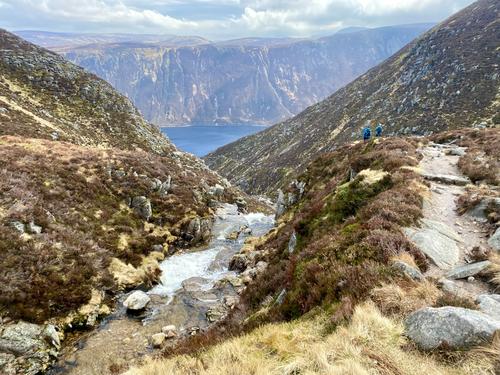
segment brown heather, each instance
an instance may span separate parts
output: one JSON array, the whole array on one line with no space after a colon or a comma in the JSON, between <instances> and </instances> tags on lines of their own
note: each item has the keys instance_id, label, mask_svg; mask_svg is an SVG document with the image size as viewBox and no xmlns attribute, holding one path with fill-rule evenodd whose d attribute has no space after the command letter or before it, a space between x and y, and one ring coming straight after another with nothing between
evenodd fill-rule
<instances>
[{"instance_id":1,"label":"brown heather","mask_svg":"<svg viewBox=\"0 0 500 375\"><path fill-rule=\"evenodd\" d=\"M155 244L170 243L171 247L177 245L174 236L179 236L182 226L195 216L206 217L211 214L206 193L199 202L194 195L195 190L202 192L202 181L211 186L220 181L218 176L200 168L198 163L180 165L173 156L163 157L141 151L125 151L84 147L62 142L4 136L0 138L0 260L0 314L31 321L40 322L52 317L62 315L88 301L92 288L112 291L116 289L112 279L106 270L112 256L137 267ZM154 212L149 226L127 206L127 199L140 195L149 196ZM168 174L172 176L173 188L166 198L151 190L146 177L135 177L133 172L164 181ZM43 228L42 234L21 234L9 225L12 221L33 222ZM231 201L236 193L231 189L227 189L222 200ZM127 174L120 178L109 172L120 169ZM157 277L153 273L150 282Z\"/></svg>"}]
</instances>

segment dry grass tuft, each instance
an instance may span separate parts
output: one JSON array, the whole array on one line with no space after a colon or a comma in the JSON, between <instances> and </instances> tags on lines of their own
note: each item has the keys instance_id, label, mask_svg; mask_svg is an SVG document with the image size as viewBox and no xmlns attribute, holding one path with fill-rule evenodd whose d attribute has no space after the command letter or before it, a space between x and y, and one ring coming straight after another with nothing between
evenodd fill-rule
<instances>
[{"instance_id":1,"label":"dry grass tuft","mask_svg":"<svg viewBox=\"0 0 500 375\"><path fill-rule=\"evenodd\" d=\"M500 254L496 253L491 253L489 259L492 263L488 270L487 271L487 276L489 277L489 281L498 291L500 288Z\"/></svg>"},{"instance_id":2,"label":"dry grass tuft","mask_svg":"<svg viewBox=\"0 0 500 375\"><path fill-rule=\"evenodd\" d=\"M177 356L166 359L147 359L143 366L130 369L126 375L167 375L180 374L203 375L245 375L249 374L266 375L318 374L339 375L413 375L421 374L438 375L494 375L494 360L489 358L485 353L497 353L491 346L485 347L481 353L463 353L460 359L452 363L442 364L436 358L409 348L403 334L403 326L399 320L384 317L372 303L364 303L356 307L351 321L348 325L340 327L334 333L323 335L329 320L323 315L311 319L301 319L291 323L269 324L261 327L246 335L233 339L201 352L196 356Z\"/></svg>"},{"instance_id":3,"label":"dry grass tuft","mask_svg":"<svg viewBox=\"0 0 500 375\"><path fill-rule=\"evenodd\" d=\"M417 282L409 280L401 280L400 284L392 283L387 283L373 290L371 294L372 299L383 313L396 316L403 317L414 311L424 307L435 305L443 293L437 288L435 284L427 280L421 282Z\"/></svg>"}]
</instances>

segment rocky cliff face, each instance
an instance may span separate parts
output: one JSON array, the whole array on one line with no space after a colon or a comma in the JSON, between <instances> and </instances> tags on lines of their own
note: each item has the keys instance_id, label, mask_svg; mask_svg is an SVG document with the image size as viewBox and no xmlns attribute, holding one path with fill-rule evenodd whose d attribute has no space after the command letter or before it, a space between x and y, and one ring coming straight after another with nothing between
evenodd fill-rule
<instances>
[{"instance_id":1,"label":"rocky cliff face","mask_svg":"<svg viewBox=\"0 0 500 375\"><path fill-rule=\"evenodd\" d=\"M265 39L248 39L181 47L158 43L101 43L78 47L52 48L70 60L102 77L131 99L149 121L162 125L197 123L258 123L269 124L288 118L329 95L397 51L430 26L426 24L390 27L339 34L315 40Z\"/></svg>"},{"instance_id":2,"label":"rocky cliff face","mask_svg":"<svg viewBox=\"0 0 500 375\"><path fill-rule=\"evenodd\" d=\"M383 63L320 103L312 106L291 120L276 125L262 132L221 148L205 158L209 165L249 191L258 192L270 192L281 186L297 172L302 170L321 153L333 150L340 144L360 139L362 128L369 119L384 123L385 135L406 134L428 134L442 130L473 126L483 123L491 125L499 123L499 66L498 36L500 31L498 2L493 0L480 0L434 28Z\"/></svg>"}]
</instances>

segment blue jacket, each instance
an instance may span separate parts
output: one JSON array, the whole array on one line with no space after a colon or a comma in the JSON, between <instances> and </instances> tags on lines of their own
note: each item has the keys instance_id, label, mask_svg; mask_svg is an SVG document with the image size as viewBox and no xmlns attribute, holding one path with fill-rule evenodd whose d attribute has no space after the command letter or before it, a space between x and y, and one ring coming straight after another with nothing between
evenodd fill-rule
<instances>
[{"instance_id":1,"label":"blue jacket","mask_svg":"<svg viewBox=\"0 0 500 375\"><path fill-rule=\"evenodd\" d=\"M366 139L370 139L371 135L371 129L369 128L365 128L363 131L363 137L366 141Z\"/></svg>"}]
</instances>

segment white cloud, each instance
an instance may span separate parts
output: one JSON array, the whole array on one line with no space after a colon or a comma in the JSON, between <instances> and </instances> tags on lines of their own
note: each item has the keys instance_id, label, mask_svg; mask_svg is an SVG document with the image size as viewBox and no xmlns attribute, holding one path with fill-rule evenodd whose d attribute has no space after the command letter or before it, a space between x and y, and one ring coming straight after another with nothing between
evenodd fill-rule
<instances>
[{"instance_id":1,"label":"white cloud","mask_svg":"<svg viewBox=\"0 0 500 375\"><path fill-rule=\"evenodd\" d=\"M60 31L116 32L195 34L209 37L228 38L243 36L304 36L314 34L331 32L341 27L356 25L373 27L393 24L438 21L446 17L458 9L472 2L472 0L0 0L0 26L18 29L39 29Z\"/></svg>"}]
</instances>

